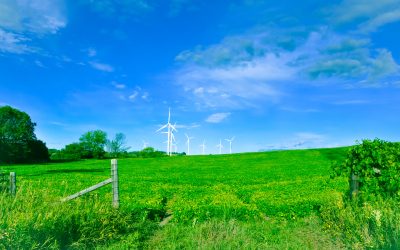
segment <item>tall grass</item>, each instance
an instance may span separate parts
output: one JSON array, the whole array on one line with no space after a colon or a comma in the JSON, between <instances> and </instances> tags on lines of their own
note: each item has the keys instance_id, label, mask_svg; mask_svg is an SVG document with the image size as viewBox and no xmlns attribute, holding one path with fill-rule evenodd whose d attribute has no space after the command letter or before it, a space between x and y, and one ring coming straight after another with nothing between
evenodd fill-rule
<instances>
[{"instance_id":1,"label":"tall grass","mask_svg":"<svg viewBox=\"0 0 400 250\"><path fill-rule=\"evenodd\" d=\"M347 201L339 203L326 205L321 209L320 215L324 222L324 228L328 230L334 237L339 238L351 249L400 249L400 201L397 199L388 199L384 200L380 199L375 201L370 201L360 204L356 201Z\"/></svg>"},{"instance_id":2,"label":"tall grass","mask_svg":"<svg viewBox=\"0 0 400 250\"><path fill-rule=\"evenodd\" d=\"M97 198L81 199L67 203L60 203L56 197L52 197L45 193L41 192L36 192L28 186L20 187L16 197L12 197L4 193L0 194L0 249L62 249L69 248L74 249L89 248L93 248L99 245L106 245L123 238L126 234L135 235L131 240L131 244L135 244L139 247L146 238L153 232L156 227L156 223L149 220L147 211L132 211L116 210L111 207L109 203L100 202Z\"/></svg>"}]
</instances>

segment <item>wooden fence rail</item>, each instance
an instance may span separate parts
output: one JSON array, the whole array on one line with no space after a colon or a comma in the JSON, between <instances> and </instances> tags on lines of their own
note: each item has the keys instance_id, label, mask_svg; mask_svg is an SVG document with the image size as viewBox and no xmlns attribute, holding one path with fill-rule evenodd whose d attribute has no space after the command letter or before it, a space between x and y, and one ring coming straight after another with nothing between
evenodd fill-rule
<instances>
[{"instance_id":1,"label":"wooden fence rail","mask_svg":"<svg viewBox=\"0 0 400 250\"><path fill-rule=\"evenodd\" d=\"M111 163L111 178L108 179L90 187L80 191L67 197L62 199L61 201L64 202L77 198L87 193L91 192L95 190L111 183L112 185L113 198L112 199L112 204L114 208L118 208L119 206L119 195L118 174L118 167L117 160L112 158Z\"/></svg>"}]
</instances>

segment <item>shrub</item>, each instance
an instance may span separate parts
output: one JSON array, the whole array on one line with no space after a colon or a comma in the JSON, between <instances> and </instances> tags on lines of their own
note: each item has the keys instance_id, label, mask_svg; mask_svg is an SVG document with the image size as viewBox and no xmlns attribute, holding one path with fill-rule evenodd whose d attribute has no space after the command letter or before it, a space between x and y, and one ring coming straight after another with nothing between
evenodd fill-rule
<instances>
[{"instance_id":1,"label":"shrub","mask_svg":"<svg viewBox=\"0 0 400 250\"><path fill-rule=\"evenodd\" d=\"M353 174L358 176L359 180L359 196L365 199L370 199L378 196L385 197L392 197L400 194L400 144L398 143L387 142L379 139L372 140L363 140L361 144L356 145L349 150L347 157L343 162L334 164L333 167L334 176L348 176L349 178Z\"/></svg>"}]
</instances>

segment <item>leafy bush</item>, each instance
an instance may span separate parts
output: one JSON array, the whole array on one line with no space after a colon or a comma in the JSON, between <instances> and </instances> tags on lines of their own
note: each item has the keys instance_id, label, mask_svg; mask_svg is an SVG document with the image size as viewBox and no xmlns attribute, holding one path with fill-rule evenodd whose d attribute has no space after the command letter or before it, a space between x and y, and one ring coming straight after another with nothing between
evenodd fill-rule
<instances>
[{"instance_id":1,"label":"leafy bush","mask_svg":"<svg viewBox=\"0 0 400 250\"><path fill-rule=\"evenodd\" d=\"M400 144L398 143L387 142L379 139L372 140L363 140L361 144L356 145L349 150L347 157L343 162L333 165L334 176L346 176L350 177L353 174L359 176L359 196L365 199L370 199L377 196L388 197L394 196L400 194Z\"/></svg>"}]
</instances>

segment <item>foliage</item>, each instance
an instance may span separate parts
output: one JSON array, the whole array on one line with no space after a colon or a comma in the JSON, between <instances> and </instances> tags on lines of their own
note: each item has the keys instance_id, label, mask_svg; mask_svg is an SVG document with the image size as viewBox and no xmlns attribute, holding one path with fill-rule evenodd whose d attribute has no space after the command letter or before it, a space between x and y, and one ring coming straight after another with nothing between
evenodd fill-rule
<instances>
[{"instance_id":1,"label":"foliage","mask_svg":"<svg viewBox=\"0 0 400 250\"><path fill-rule=\"evenodd\" d=\"M119 157L128 151L130 147L125 146L126 144L126 136L122 133L117 133L114 140L107 140L107 144L106 145L109 156L110 157Z\"/></svg>"},{"instance_id":2,"label":"foliage","mask_svg":"<svg viewBox=\"0 0 400 250\"><path fill-rule=\"evenodd\" d=\"M53 151L53 152L50 157L51 160L54 161L73 161L80 160L82 157L83 152L83 148L81 144L79 143L74 143L66 145L64 149L57 151L59 150Z\"/></svg>"},{"instance_id":3,"label":"foliage","mask_svg":"<svg viewBox=\"0 0 400 250\"><path fill-rule=\"evenodd\" d=\"M399 200L391 199L371 201L357 207L343 201L342 194L348 187L347 177L329 178L331 160L344 160L346 149L330 149L302 150L225 155L118 159L122 217L110 212L111 195L110 188L106 187L81 197L65 206L55 205L60 198L79 191L110 177L110 160L91 160L76 162L41 165L30 168L23 166L13 166L13 171L17 172L19 185L31 185L26 190L35 190L36 194L46 193L46 197L37 201L35 195L28 193L29 201L27 208L16 206L3 211L0 203L0 215L13 213L14 217L0 217L0 231L10 227L6 235L12 235L17 242L44 242L38 232L46 232L46 244L60 244L60 231L65 231L68 242L64 248L133 249L137 248L160 249L185 249L200 248L204 249L239 248L261 249L304 248L308 249L375 248L399 248ZM163 228L149 226L163 219L168 210L174 218ZM127 229L124 220L136 228ZM33 202L40 205L34 208L29 205ZM143 223L138 219L136 215L145 219ZM55 215L60 209L60 218ZM13 218L18 218L12 225Z\"/></svg>"},{"instance_id":4,"label":"foliage","mask_svg":"<svg viewBox=\"0 0 400 250\"><path fill-rule=\"evenodd\" d=\"M9 106L0 107L0 139L9 142L25 142L31 140L37 139L34 133L34 128L36 124L32 122L28 114L24 112L20 111Z\"/></svg>"},{"instance_id":5,"label":"foliage","mask_svg":"<svg viewBox=\"0 0 400 250\"><path fill-rule=\"evenodd\" d=\"M27 186L21 186L15 199L0 192L0 249L91 249L97 246L106 245L119 240L126 234L132 234L131 241L132 246L140 247L146 236L155 229L156 225L153 221L149 220L146 211L136 211L116 210L103 202L92 199L84 200L78 200L67 203L59 203L52 197L45 193L39 193L31 187Z\"/></svg>"},{"instance_id":6,"label":"foliage","mask_svg":"<svg viewBox=\"0 0 400 250\"><path fill-rule=\"evenodd\" d=\"M387 142L379 139L372 140L363 140L362 143L355 146L350 149L345 160L337 164L333 165L334 176L345 176L349 177L353 173L359 177L360 187L360 197L367 199L373 198L377 196L388 197L400 195L400 144L398 143Z\"/></svg>"},{"instance_id":7,"label":"foliage","mask_svg":"<svg viewBox=\"0 0 400 250\"><path fill-rule=\"evenodd\" d=\"M94 158L99 159L104 157L105 153L105 152L104 148L107 142L107 136L106 132L99 130L95 130L93 131L89 131L82 135L79 139L81 145L83 149L82 154L82 158Z\"/></svg>"},{"instance_id":8,"label":"foliage","mask_svg":"<svg viewBox=\"0 0 400 250\"><path fill-rule=\"evenodd\" d=\"M153 158L162 157L166 156L164 152L160 151L156 151L153 147L147 147L138 152L138 157L145 158Z\"/></svg>"},{"instance_id":9,"label":"foliage","mask_svg":"<svg viewBox=\"0 0 400 250\"><path fill-rule=\"evenodd\" d=\"M37 125L32 122L28 114L8 106L0 107L0 162L11 163L36 162L47 161L49 157L45 143L37 139L33 128Z\"/></svg>"}]
</instances>

